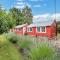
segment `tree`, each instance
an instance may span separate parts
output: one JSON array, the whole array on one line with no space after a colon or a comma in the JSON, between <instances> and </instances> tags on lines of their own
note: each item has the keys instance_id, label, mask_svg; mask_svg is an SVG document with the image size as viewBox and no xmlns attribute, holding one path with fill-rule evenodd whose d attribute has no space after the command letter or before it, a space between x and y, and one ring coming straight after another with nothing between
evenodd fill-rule
<instances>
[{"instance_id":1,"label":"tree","mask_svg":"<svg viewBox=\"0 0 60 60\"><path fill-rule=\"evenodd\" d=\"M3 18L5 17L0 17L0 34L1 34L8 31L7 21Z\"/></svg>"},{"instance_id":2,"label":"tree","mask_svg":"<svg viewBox=\"0 0 60 60\"><path fill-rule=\"evenodd\" d=\"M3 8L1 4L0 5L0 16L4 16L3 15L5 16L6 12L7 11L3 10Z\"/></svg>"},{"instance_id":3,"label":"tree","mask_svg":"<svg viewBox=\"0 0 60 60\"><path fill-rule=\"evenodd\" d=\"M30 24L32 21L32 16L33 18L32 13L32 12L30 8L27 6L25 6L23 10L22 11L22 12L24 16L24 23L26 23Z\"/></svg>"},{"instance_id":4,"label":"tree","mask_svg":"<svg viewBox=\"0 0 60 60\"><path fill-rule=\"evenodd\" d=\"M10 29L14 27L15 25L16 27L16 22L12 17L10 13L6 14L5 20L6 18L8 28Z\"/></svg>"},{"instance_id":5,"label":"tree","mask_svg":"<svg viewBox=\"0 0 60 60\"><path fill-rule=\"evenodd\" d=\"M2 10L1 4L0 6L0 34L4 33L5 32L9 32L7 31L16 25L15 23L17 23L15 21L9 13L9 11L7 14L5 10Z\"/></svg>"},{"instance_id":6,"label":"tree","mask_svg":"<svg viewBox=\"0 0 60 60\"><path fill-rule=\"evenodd\" d=\"M11 10L10 8L10 12L14 20L15 18L16 21L16 25L22 24L23 20L23 15L20 10L16 8L12 8Z\"/></svg>"},{"instance_id":7,"label":"tree","mask_svg":"<svg viewBox=\"0 0 60 60\"><path fill-rule=\"evenodd\" d=\"M8 31L8 29L7 22L5 18L6 14L5 10L2 10L1 5L0 6L0 34L1 34Z\"/></svg>"}]
</instances>

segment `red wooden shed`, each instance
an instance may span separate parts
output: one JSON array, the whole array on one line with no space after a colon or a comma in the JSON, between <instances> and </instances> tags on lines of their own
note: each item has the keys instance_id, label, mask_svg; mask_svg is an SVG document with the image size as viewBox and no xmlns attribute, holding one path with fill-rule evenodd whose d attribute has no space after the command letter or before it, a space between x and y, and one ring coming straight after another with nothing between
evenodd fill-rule
<instances>
[{"instance_id":1,"label":"red wooden shed","mask_svg":"<svg viewBox=\"0 0 60 60\"><path fill-rule=\"evenodd\" d=\"M33 36L45 36L50 38L55 37L56 37L57 32L56 28L57 29L56 25L56 21L54 20L51 20L47 21L40 21L36 22L36 21L31 24L27 26L27 34Z\"/></svg>"},{"instance_id":2,"label":"red wooden shed","mask_svg":"<svg viewBox=\"0 0 60 60\"><path fill-rule=\"evenodd\" d=\"M12 32L14 32L19 35L24 35L25 34L27 30L27 25L29 24L25 23L27 24L19 25L10 30Z\"/></svg>"}]
</instances>

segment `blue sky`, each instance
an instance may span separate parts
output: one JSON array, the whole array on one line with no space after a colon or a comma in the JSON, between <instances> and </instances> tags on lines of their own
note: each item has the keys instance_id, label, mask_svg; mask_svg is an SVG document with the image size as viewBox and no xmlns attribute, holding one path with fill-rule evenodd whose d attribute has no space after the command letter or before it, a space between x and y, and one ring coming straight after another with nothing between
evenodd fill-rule
<instances>
[{"instance_id":1,"label":"blue sky","mask_svg":"<svg viewBox=\"0 0 60 60\"><path fill-rule=\"evenodd\" d=\"M42 14L51 13L49 14L55 13L55 0L19 0L20 2L21 6L25 4L27 4L32 10L33 15L37 15ZM0 4L2 4L6 10L10 9L12 7L17 5L18 1L18 0L0 0ZM56 0L56 13L60 13L60 0Z\"/></svg>"}]
</instances>

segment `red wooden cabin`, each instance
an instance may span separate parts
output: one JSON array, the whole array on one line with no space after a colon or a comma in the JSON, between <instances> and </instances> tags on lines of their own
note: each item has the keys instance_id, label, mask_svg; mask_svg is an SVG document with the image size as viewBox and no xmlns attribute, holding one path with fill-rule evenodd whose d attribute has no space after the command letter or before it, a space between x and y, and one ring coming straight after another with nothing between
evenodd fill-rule
<instances>
[{"instance_id":1,"label":"red wooden cabin","mask_svg":"<svg viewBox=\"0 0 60 60\"><path fill-rule=\"evenodd\" d=\"M50 20L48 21L42 21L36 22L36 21L31 24L27 26L27 34L33 36L45 36L51 38L56 36L57 30L55 29L57 29L56 25L56 21L54 20Z\"/></svg>"},{"instance_id":2,"label":"red wooden cabin","mask_svg":"<svg viewBox=\"0 0 60 60\"><path fill-rule=\"evenodd\" d=\"M29 24L22 24L24 25L19 25L10 30L12 32L14 32L19 35L24 35L25 34L27 30L27 25Z\"/></svg>"},{"instance_id":3,"label":"red wooden cabin","mask_svg":"<svg viewBox=\"0 0 60 60\"><path fill-rule=\"evenodd\" d=\"M48 20L50 21L46 20L47 21L43 20L43 21L40 20L38 21L39 20L35 21L31 24L30 25L26 24L20 25L17 26L12 29L11 28L11 32L14 32L19 35L25 35L27 32L28 35L35 36L41 36L44 37L42 36L46 37L44 36L51 38L56 37L57 33L57 25L55 20Z\"/></svg>"}]
</instances>

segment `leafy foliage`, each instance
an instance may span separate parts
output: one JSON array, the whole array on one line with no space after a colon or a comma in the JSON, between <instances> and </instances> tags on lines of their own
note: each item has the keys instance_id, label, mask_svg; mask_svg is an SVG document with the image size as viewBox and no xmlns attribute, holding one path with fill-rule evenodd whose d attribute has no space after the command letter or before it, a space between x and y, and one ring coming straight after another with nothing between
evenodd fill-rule
<instances>
[{"instance_id":1,"label":"leafy foliage","mask_svg":"<svg viewBox=\"0 0 60 60\"><path fill-rule=\"evenodd\" d=\"M12 16L14 20L15 18L16 24L17 25L24 23L23 22L23 15L20 10L16 8L12 8L11 10L10 8L10 13Z\"/></svg>"},{"instance_id":2,"label":"leafy foliage","mask_svg":"<svg viewBox=\"0 0 60 60\"><path fill-rule=\"evenodd\" d=\"M5 20L6 18L8 28L10 29L14 27L15 25L16 27L16 21L12 18L11 14L6 14Z\"/></svg>"},{"instance_id":3,"label":"leafy foliage","mask_svg":"<svg viewBox=\"0 0 60 60\"><path fill-rule=\"evenodd\" d=\"M0 34L1 34L8 31L7 20L6 22L3 16L1 17L0 18Z\"/></svg>"},{"instance_id":4,"label":"leafy foliage","mask_svg":"<svg viewBox=\"0 0 60 60\"><path fill-rule=\"evenodd\" d=\"M17 44L18 40L20 40L19 36L14 33L11 32L11 33L6 34L7 39L14 44Z\"/></svg>"},{"instance_id":5,"label":"leafy foliage","mask_svg":"<svg viewBox=\"0 0 60 60\"><path fill-rule=\"evenodd\" d=\"M0 7L0 34L5 33L3 32L8 32L8 30L14 26L15 26L15 22L12 18L11 15L7 14L5 10L2 10Z\"/></svg>"},{"instance_id":6,"label":"leafy foliage","mask_svg":"<svg viewBox=\"0 0 60 60\"><path fill-rule=\"evenodd\" d=\"M19 25L26 23L31 23L32 21L32 14L31 9L27 6L22 10L24 11L19 11L21 10L13 7L14 8L12 8L8 11L3 10L0 4L0 34L4 33L5 32L10 31L8 30L14 27L14 26Z\"/></svg>"},{"instance_id":7,"label":"leafy foliage","mask_svg":"<svg viewBox=\"0 0 60 60\"><path fill-rule=\"evenodd\" d=\"M22 11L22 12L24 16L24 23L28 23L28 24L32 23L32 19L33 15L32 17L32 12L30 8L27 6L25 6L23 10Z\"/></svg>"}]
</instances>

